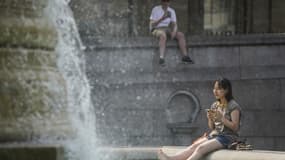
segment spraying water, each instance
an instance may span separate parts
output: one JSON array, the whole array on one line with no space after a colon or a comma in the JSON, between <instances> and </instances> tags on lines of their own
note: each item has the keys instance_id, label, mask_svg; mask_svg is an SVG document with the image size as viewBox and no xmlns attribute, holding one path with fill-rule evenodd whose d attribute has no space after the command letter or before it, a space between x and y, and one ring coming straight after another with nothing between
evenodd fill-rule
<instances>
[{"instance_id":1,"label":"spraying water","mask_svg":"<svg viewBox=\"0 0 285 160\"><path fill-rule=\"evenodd\" d=\"M54 24L57 30L58 34L58 43L56 49L58 63L58 67L65 80L67 84L68 107L68 111L70 114L72 125L75 130L75 138L65 143L67 150L69 151L67 155L69 159L94 160L95 154L96 145L95 124L95 115L93 106L91 101L90 94L90 87L87 79L85 73L85 64L84 57L83 53L84 47L81 41L73 16L72 12L68 5L70 0L50 0L48 6L46 10L46 14L50 17Z\"/></svg>"}]
</instances>

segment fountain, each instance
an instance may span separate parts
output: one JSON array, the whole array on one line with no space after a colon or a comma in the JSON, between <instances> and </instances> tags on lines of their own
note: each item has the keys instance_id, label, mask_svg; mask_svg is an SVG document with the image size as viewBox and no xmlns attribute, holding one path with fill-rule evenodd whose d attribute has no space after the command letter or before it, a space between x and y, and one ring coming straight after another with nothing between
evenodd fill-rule
<instances>
[{"instance_id":1,"label":"fountain","mask_svg":"<svg viewBox=\"0 0 285 160\"><path fill-rule=\"evenodd\" d=\"M93 159L95 155L95 146L96 142L95 137L95 121L93 107L90 97L90 88L89 83L85 75L85 64L83 52L85 48L82 43L74 20L72 12L68 5L69 0L51 0L49 6L46 11L49 16L53 21L55 25L59 35L59 41L57 46L56 51L58 55L58 67L65 79L67 84L67 96L68 100L69 112L71 116L71 121L74 128L77 128L76 133L76 138L65 144L66 148L70 150L71 155L69 155L72 160L75 157L80 157L80 159L89 160Z\"/></svg>"},{"instance_id":2,"label":"fountain","mask_svg":"<svg viewBox=\"0 0 285 160\"><path fill-rule=\"evenodd\" d=\"M89 91L89 85L84 73L84 65L82 51L84 47L81 42L73 17L72 13L68 6L69 1L63 0L1 0L0 3L0 30L2 34L0 38L1 67L0 108L0 115L1 125L0 138L1 142L8 144L12 144L16 148L19 146L25 147L34 144L57 146L63 146L68 159L81 159L88 160L93 157L95 145L95 121L93 115L93 107L91 103Z\"/></svg>"}]
</instances>

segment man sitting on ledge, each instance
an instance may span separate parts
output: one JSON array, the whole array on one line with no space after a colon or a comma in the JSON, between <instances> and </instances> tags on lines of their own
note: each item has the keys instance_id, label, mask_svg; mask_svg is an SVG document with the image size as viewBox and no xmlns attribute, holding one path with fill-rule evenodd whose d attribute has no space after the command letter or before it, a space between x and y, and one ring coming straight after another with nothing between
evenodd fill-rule
<instances>
[{"instance_id":1,"label":"man sitting on ledge","mask_svg":"<svg viewBox=\"0 0 285 160\"><path fill-rule=\"evenodd\" d=\"M175 10L169 7L170 0L161 0L161 5L157 6L152 9L152 12L150 18L150 28L152 35L158 38L159 38L159 51L160 53L159 64L164 65L165 63L164 57L166 45L167 35L169 35L172 39L176 38L178 41L179 47L183 55L182 60L182 62L193 63L191 59L187 54L186 44L185 37L183 33L177 31L177 22Z\"/></svg>"}]
</instances>

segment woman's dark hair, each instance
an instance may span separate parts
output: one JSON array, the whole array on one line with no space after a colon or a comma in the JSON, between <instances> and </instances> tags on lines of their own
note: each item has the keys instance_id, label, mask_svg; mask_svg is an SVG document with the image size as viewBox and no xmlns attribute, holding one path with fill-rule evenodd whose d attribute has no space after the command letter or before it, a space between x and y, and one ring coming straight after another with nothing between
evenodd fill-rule
<instances>
[{"instance_id":1,"label":"woman's dark hair","mask_svg":"<svg viewBox=\"0 0 285 160\"><path fill-rule=\"evenodd\" d=\"M233 99L232 91L232 87L231 83L228 79L224 78L220 78L214 82L217 82L219 87L220 88L221 88L225 90L227 90L225 97L228 102Z\"/></svg>"}]
</instances>

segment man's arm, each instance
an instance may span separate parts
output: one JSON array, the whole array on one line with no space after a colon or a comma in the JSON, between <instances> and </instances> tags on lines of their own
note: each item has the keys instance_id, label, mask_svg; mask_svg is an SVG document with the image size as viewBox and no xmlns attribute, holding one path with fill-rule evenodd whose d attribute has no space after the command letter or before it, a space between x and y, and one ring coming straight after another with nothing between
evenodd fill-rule
<instances>
[{"instance_id":1,"label":"man's arm","mask_svg":"<svg viewBox=\"0 0 285 160\"><path fill-rule=\"evenodd\" d=\"M150 20L150 27L151 29L154 28L161 22L167 18L168 18L168 15L164 14L160 19L156 20Z\"/></svg>"}]
</instances>

